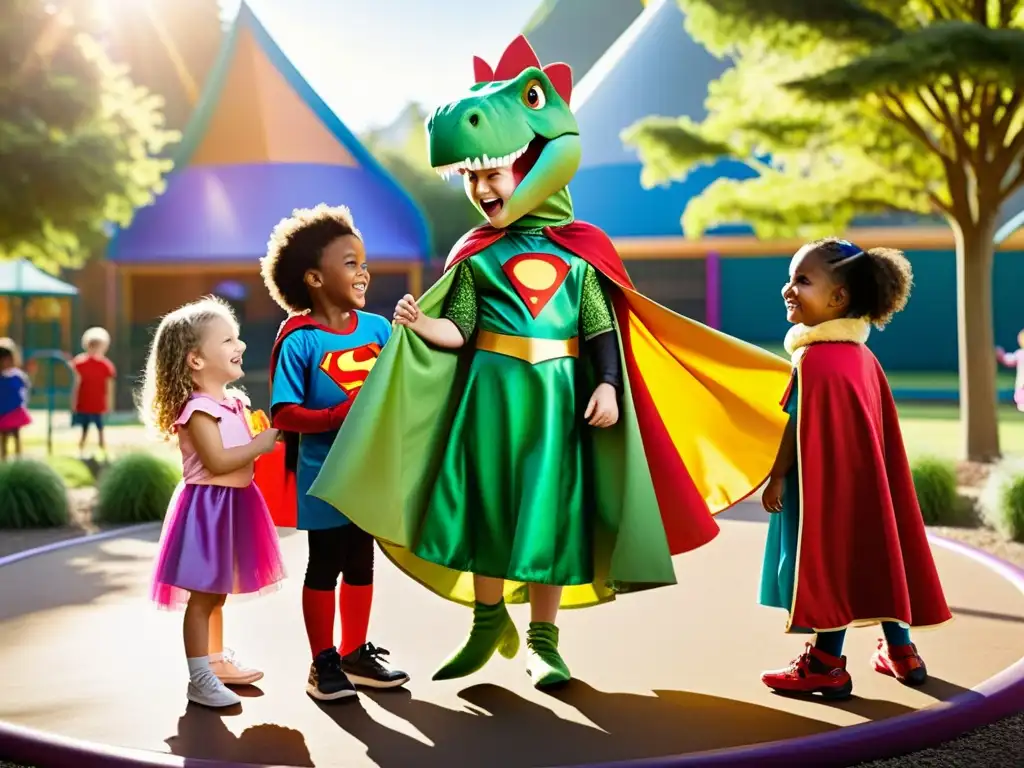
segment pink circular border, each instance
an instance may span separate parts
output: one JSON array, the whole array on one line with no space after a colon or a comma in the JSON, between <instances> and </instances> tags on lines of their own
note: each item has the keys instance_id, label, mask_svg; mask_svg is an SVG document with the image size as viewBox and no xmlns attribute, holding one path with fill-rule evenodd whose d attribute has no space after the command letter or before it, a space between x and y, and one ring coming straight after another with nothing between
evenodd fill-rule
<instances>
[{"instance_id":1,"label":"pink circular border","mask_svg":"<svg viewBox=\"0 0 1024 768\"><path fill-rule=\"evenodd\" d=\"M912 752L946 742L966 732L1017 713L1024 698L1024 656L1016 663L969 691L931 707L908 714L834 730L812 736L682 755L594 764L578 768L689 768L711 766L748 767L806 765L851 765L870 760ZM256 765L190 758L97 744L0 722L0 757L29 764L72 765L81 768L260 768ZM929 532L930 541L978 562L1001 575L1024 594L1024 570L973 547ZM85 537L58 543L55 549L92 540ZM24 557L0 560L0 566ZM39 548L30 554L40 554L52 548Z\"/></svg>"}]
</instances>

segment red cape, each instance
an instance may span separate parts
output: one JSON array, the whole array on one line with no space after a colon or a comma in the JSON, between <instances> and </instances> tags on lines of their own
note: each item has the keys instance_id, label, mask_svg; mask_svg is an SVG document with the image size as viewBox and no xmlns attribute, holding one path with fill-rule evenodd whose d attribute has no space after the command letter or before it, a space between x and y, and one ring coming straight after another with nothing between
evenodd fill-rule
<instances>
[{"instance_id":1,"label":"red cape","mask_svg":"<svg viewBox=\"0 0 1024 768\"><path fill-rule=\"evenodd\" d=\"M790 626L825 630L881 620L898 620L915 627L934 626L952 619L934 564L903 443L896 406L882 368L865 344L847 343L815 343L806 347L798 363L799 441L801 500L798 554Z\"/></svg>"},{"instance_id":2,"label":"red cape","mask_svg":"<svg viewBox=\"0 0 1024 768\"><path fill-rule=\"evenodd\" d=\"M644 447L670 550L673 555L693 550L711 541L719 533L719 528L676 450L637 365L633 351L630 323L626 321L631 311L625 294L619 289L611 297L622 339L625 367ZM611 240L601 229L585 222L575 221L564 226L546 227L543 231L553 242L586 261L619 288L635 289ZM486 225L470 231L454 247L446 262L446 271L494 243L504 235L504 231Z\"/></svg>"},{"instance_id":3,"label":"red cape","mask_svg":"<svg viewBox=\"0 0 1024 768\"><path fill-rule=\"evenodd\" d=\"M264 497L274 523L279 527L297 527L297 489L295 477L298 442L298 434L281 432L283 439L276 444L273 451L256 459L254 481ZM273 388L273 379L280 347L284 339L294 331L318 325L307 315L293 315L284 321L280 327L271 352L269 377L271 393ZM271 409L271 423L273 423L273 414Z\"/></svg>"}]
</instances>

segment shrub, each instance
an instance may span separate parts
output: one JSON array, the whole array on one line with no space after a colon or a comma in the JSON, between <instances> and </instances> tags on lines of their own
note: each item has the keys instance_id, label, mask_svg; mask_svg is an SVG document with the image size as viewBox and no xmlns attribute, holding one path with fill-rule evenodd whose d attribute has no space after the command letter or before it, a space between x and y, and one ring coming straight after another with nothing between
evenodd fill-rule
<instances>
[{"instance_id":1,"label":"shrub","mask_svg":"<svg viewBox=\"0 0 1024 768\"><path fill-rule=\"evenodd\" d=\"M20 459L0 464L0 528L41 528L66 526L69 522L69 514L67 490L59 474L46 464L40 461Z\"/></svg>"},{"instance_id":2,"label":"shrub","mask_svg":"<svg viewBox=\"0 0 1024 768\"><path fill-rule=\"evenodd\" d=\"M147 453L140 452L125 455L111 464L100 476L94 521L113 524L123 524L159 521L163 519L172 495L181 476L179 469L165 460Z\"/></svg>"},{"instance_id":3,"label":"shrub","mask_svg":"<svg viewBox=\"0 0 1024 768\"><path fill-rule=\"evenodd\" d=\"M961 521L964 516L958 496L955 466L952 462L927 456L912 463L912 477L925 525L954 525Z\"/></svg>"},{"instance_id":4,"label":"shrub","mask_svg":"<svg viewBox=\"0 0 1024 768\"><path fill-rule=\"evenodd\" d=\"M1024 461L1005 460L994 467L979 499L979 504L985 521L1007 538L1024 543Z\"/></svg>"}]
</instances>

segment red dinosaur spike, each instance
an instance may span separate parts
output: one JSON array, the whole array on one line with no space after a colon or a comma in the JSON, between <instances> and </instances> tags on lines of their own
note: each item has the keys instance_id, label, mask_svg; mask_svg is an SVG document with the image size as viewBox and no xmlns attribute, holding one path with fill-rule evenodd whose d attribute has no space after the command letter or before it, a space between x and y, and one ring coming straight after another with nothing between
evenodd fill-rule
<instances>
[{"instance_id":1,"label":"red dinosaur spike","mask_svg":"<svg viewBox=\"0 0 1024 768\"><path fill-rule=\"evenodd\" d=\"M540 68L540 61L524 35L519 35L511 42L502 55L494 73L494 80L507 80L515 78L525 69L529 67L535 67Z\"/></svg>"},{"instance_id":2,"label":"red dinosaur spike","mask_svg":"<svg viewBox=\"0 0 1024 768\"><path fill-rule=\"evenodd\" d=\"M552 85L568 106L570 100L573 86L572 79L572 70L569 64L561 62L556 62L544 67L543 71L548 77Z\"/></svg>"},{"instance_id":3,"label":"red dinosaur spike","mask_svg":"<svg viewBox=\"0 0 1024 768\"><path fill-rule=\"evenodd\" d=\"M474 56L473 61L475 83L491 82L494 77L493 71L489 64L479 56Z\"/></svg>"}]
</instances>

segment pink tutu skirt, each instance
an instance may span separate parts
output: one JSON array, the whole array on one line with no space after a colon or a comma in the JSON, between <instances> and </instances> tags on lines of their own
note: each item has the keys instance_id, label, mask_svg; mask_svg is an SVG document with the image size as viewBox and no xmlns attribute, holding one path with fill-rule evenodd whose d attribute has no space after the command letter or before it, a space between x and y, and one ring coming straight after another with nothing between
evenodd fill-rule
<instances>
[{"instance_id":1,"label":"pink tutu skirt","mask_svg":"<svg viewBox=\"0 0 1024 768\"><path fill-rule=\"evenodd\" d=\"M253 483L244 488L204 485L180 484L173 497L164 524L150 596L162 608L179 609L187 603L189 591L217 594L250 594L271 591L286 577L276 531L260 491Z\"/></svg>"},{"instance_id":2,"label":"pink tutu skirt","mask_svg":"<svg viewBox=\"0 0 1024 768\"><path fill-rule=\"evenodd\" d=\"M31 424L31 417L28 410L22 406L19 407L7 413L0 416L0 432L13 432Z\"/></svg>"},{"instance_id":3,"label":"pink tutu skirt","mask_svg":"<svg viewBox=\"0 0 1024 768\"><path fill-rule=\"evenodd\" d=\"M1014 399L1017 406L1018 410L1024 412L1024 388L1020 388L1015 391L1014 395Z\"/></svg>"}]
</instances>

